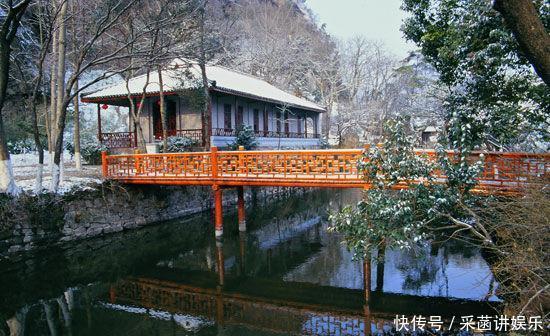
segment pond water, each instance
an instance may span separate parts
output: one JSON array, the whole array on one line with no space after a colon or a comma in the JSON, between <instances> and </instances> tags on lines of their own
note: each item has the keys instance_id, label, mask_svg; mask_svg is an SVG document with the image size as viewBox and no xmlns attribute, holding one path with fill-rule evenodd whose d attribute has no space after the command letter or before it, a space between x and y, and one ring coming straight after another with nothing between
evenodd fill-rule
<instances>
[{"instance_id":1,"label":"pond water","mask_svg":"<svg viewBox=\"0 0 550 336\"><path fill-rule=\"evenodd\" d=\"M223 240L215 241L211 214L202 214L104 238L69 244L12 260L1 260L0 334L31 335L362 335L390 330L396 313L411 316L416 314L441 316L493 314L498 300L494 295L496 285L488 265L478 250L452 243L434 245L416 252L395 250L374 251L370 265L353 259L337 234L327 232L328 213L356 201L360 195L357 191L321 190L303 194L285 195L266 200L251 200L247 209L247 233L238 233L236 213L224 213L225 233Z\"/></svg>"}]
</instances>

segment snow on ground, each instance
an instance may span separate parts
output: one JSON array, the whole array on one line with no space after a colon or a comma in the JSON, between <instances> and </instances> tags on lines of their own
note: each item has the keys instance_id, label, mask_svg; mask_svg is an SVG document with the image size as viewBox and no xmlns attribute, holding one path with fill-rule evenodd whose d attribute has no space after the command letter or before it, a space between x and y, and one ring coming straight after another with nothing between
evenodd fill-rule
<instances>
[{"instance_id":1,"label":"snow on ground","mask_svg":"<svg viewBox=\"0 0 550 336\"><path fill-rule=\"evenodd\" d=\"M76 170L74 160L68 152L64 152L63 161L64 166L63 173L63 177L59 187L58 193L62 194L72 190L81 190L90 189L92 184L101 183L101 167L97 166L83 165L81 171ZM37 153L33 152L34 153L10 155L17 186L28 192L33 192L35 183L38 161L38 157ZM48 165L50 161L49 155L46 151L44 160L45 164L43 179L43 187L48 190L51 183L51 173Z\"/></svg>"}]
</instances>

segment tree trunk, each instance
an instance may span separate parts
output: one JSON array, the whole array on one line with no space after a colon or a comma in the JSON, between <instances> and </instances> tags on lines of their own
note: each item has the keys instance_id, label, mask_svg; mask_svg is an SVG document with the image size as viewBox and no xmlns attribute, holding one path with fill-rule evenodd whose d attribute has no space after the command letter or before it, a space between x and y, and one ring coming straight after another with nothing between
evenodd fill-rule
<instances>
[{"instance_id":1,"label":"tree trunk","mask_svg":"<svg viewBox=\"0 0 550 336\"><path fill-rule=\"evenodd\" d=\"M44 149L40 137L40 133L38 124L37 101L37 93L42 81L42 73L43 69L42 66L39 66L39 72L36 84L32 95L30 99L31 119L35 146L38 154L38 164L36 173L36 177L34 189L34 193L37 194L41 193L43 188L43 179L44 157Z\"/></svg>"},{"instance_id":2,"label":"tree trunk","mask_svg":"<svg viewBox=\"0 0 550 336\"><path fill-rule=\"evenodd\" d=\"M534 68L539 77L550 87L550 36L543 24L532 0L494 0L494 7L502 16L506 24L512 31L516 40L527 58Z\"/></svg>"},{"instance_id":3,"label":"tree trunk","mask_svg":"<svg viewBox=\"0 0 550 336\"><path fill-rule=\"evenodd\" d=\"M162 67L158 65L159 92L160 100L160 113L162 126L163 140L163 152L167 153L168 147L167 139L168 137L168 125L166 112L165 99L163 87Z\"/></svg>"},{"instance_id":4,"label":"tree trunk","mask_svg":"<svg viewBox=\"0 0 550 336\"><path fill-rule=\"evenodd\" d=\"M14 177L13 170L7 145L6 137L4 129L3 120L1 112L5 103L7 92L7 87L9 79L10 58L11 50L11 44L19 26L21 17L30 1L30 0L20 3L17 7L12 7L11 2L0 31L0 193L5 193L13 195L17 195L20 191L15 182Z\"/></svg>"},{"instance_id":5,"label":"tree trunk","mask_svg":"<svg viewBox=\"0 0 550 336\"><path fill-rule=\"evenodd\" d=\"M19 189L16 185L14 178L13 170L7 145L6 136L4 130L3 119L0 113L0 193L5 193L13 195L17 195L19 193ZM0 44L0 111L2 110L6 97L10 60L10 55L11 49L10 44L3 39L1 39Z\"/></svg>"},{"instance_id":6,"label":"tree trunk","mask_svg":"<svg viewBox=\"0 0 550 336\"><path fill-rule=\"evenodd\" d=\"M56 325L55 320L54 309L51 307L49 302L42 301L42 305L44 310L44 314L46 318L47 323L49 332L51 336L57 336L58 334Z\"/></svg>"},{"instance_id":7,"label":"tree trunk","mask_svg":"<svg viewBox=\"0 0 550 336\"><path fill-rule=\"evenodd\" d=\"M206 65L202 61L200 65L202 78L203 88L204 104L202 114L203 115L202 119L203 123L202 122L203 136L203 145L207 151L210 149L211 128L212 130L211 123L211 100L207 77L206 72Z\"/></svg>"},{"instance_id":8,"label":"tree trunk","mask_svg":"<svg viewBox=\"0 0 550 336\"><path fill-rule=\"evenodd\" d=\"M82 170L81 152L80 145L80 120L79 99L78 94L73 98L74 112L74 157L76 169L78 171ZM78 92L79 88L79 84L78 79L75 83L75 92Z\"/></svg>"},{"instance_id":9,"label":"tree trunk","mask_svg":"<svg viewBox=\"0 0 550 336\"><path fill-rule=\"evenodd\" d=\"M148 84L149 86L150 72L147 68L146 77L146 82L143 88L142 95L139 105L136 112L136 105L132 96L131 91L129 87L129 81L131 77L128 77L126 80L127 98L129 102L130 106L130 113L132 117L134 124L134 128L136 132L138 150L142 153L146 153L145 139L140 121L140 118L146 96L146 91Z\"/></svg>"},{"instance_id":10,"label":"tree trunk","mask_svg":"<svg viewBox=\"0 0 550 336\"><path fill-rule=\"evenodd\" d=\"M50 67L50 104L49 113L47 113L46 118L48 144L49 162L49 167L50 171L53 171L54 131L57 101L56 97L57 75L57 41L58 32L54 30L52 41L52 49L50 59L51 64Z\"/></svg>"},{"instance_id":11,"label":"tree trunk","mask_svg":"<svg viewBox=\"0 0 550 336\"><path fill-rule=\"evenodd\" d=\"M38 162L34 189L34 193L39 195L43 190L43 181L44 159L44 149L40 137L40 132L38 123L37 102L39 91L43 83L44 73L44 62L48 51L49 41L52 39L50 34L45 40L44 33L44 22L40 17L38 21L40 34L40 54L37 65L38 76L36 79L31 96L29 105L31 112L31 119L33 131L33 135L36 149L38 154ZM42 15L41 7L39 5L39 10L38 15ZM44 106L47 105L45 97L43 100ZM46 125L48 125L48 117L46 117ZM45 96L45 92L43 92L43 98ZM47 114L47 107L46 109L46 116Z\"/></svg>"},{"instance_id":12,"label":"tree trunk","mask_svg":"<svg viewBox=\"0 0 550 336\"><path fill-rule=\"evenodd\" d=\"M66 112L67 104L64 98L65 80L66 33L65 19L67 11L67 1L63 1L61 9L59 13L59 34L58 38L57 85L57 91L56 95L57 99L56 110L56 122L54 126L53 138L54 142L54 158L52 170L51 191L53 192L57 192L62 175L63 145L63 138L65 126Z\"/></svg>"},{"instance_id":13,"label":"tree trunk","mask_svg":"<svg viewBox=\"0 0 550 336\"><path fill-rule=\"evenodd\" d=\"M323 115L323 119L322 117L323 122L322 129L322 136L328 141L330 133L330 127L331 119L330 112L331 112L327 106L327 110Z\"/></svg>"},{"instance_id":14,"label":"tree trunk","mask_svg":"<svg viewBox=\"0 0 550 336\"><path fill-rule=\"evenodd\" d=\"M10 336L23 336L25 335L26 323L27 316L29 308L26 305L22 308L17 312L16 312L15 316L8 320L6 322L9 328L10 332Z\"/></svg>"},{"instance_id":15,"label":"tree trunk","mask_svg":"<svg viewBox=\"0 0 550 336\"><path fill-rule=\"evenodd\" d=\"M3 18L0 31L0 193L4 193L16 195L21 191L16 185L6 139L3 122L2 111L6 99L9 74L11 47L11 43L15 37L20 24L21 18L30 2L30 0L25 0L14 6L11 1Z\"/></svg>"},{"instance_id":16,"label":"tree trunk","mask_svg":"<svg viewBox=\"0 0 550 336\"><path fill-rule=\"evenodd\" d=\"M201 70L202 83L203 89L203 95L204 101L202 115L202 129L203 145L206 150L210 150L211 129L212 131L211 120L211 100L207 75L206 70L206 44L205 29L205 12L206 0L200 10L201 17L200 26L200 57L199 66Z\"/></svg>"},{"instance_id":17,"label":"tree trunk","mask_svg":"<svg viewBox=\"0 0 550 336\"><path fill-rule=\"evenodd\" d=\"M74 134L73 140L74 144L74 154L75 166L77 171L81 171L82 169L81 151L80 144L80 120L79 99L78 95L79 89L79 80L77 79L74 85L74 92L77 93L73 100L74 112ZM73 13L72 20L72 36L73 42L72 49L74 57L74 67L78 66L77 65L78 59L78 47L77 45L78 41L76 19L75 21L77 9L78 2L74 0L72 9Z\"/></svg>"}]
</instances>

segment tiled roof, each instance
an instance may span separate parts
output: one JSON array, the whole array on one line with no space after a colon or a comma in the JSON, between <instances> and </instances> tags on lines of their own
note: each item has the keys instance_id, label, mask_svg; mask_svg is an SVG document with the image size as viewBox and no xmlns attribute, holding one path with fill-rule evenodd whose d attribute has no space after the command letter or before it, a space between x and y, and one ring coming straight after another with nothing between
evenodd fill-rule
<instances>
[{"instance_id":1,"label":"tiled roof","mask_svg":"<svg viewBox=\"0 0 550 336\"><path fill-rule=\"evenodd\" d=\"M304 98L298 97L278 88L259 78L220 66L212 65L206 65L206 71L211 90L229 93L248 97L260 100L321 112L326 111L323 107ZM179 59L174 59L166 70L162 71L165 92L175 92L195 86L202 81L200 66L195 62ZM91 101L106 98L124 97L128 95L128 90L124 81L90 93L84 93L81 99ZM131 79L128 84L131 95L141 95L147 80L145 75L141 75ZM149 82L146 89L147 95L159 93L158 71L152 71L149 76Z\"/></svg>"}]
</instances>

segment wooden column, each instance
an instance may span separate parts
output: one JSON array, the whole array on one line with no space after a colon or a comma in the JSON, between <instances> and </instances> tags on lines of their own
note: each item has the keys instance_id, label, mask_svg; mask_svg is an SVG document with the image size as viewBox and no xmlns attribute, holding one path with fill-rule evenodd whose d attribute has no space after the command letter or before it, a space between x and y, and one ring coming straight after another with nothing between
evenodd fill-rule
<instances>
[{"instance_id":1,"label":"wooden column","mask_svg":"<svg viewBox=\"0 0 550 336\"><path fill-rule=\"evenodd\" d=\"M98 135L98 140L101 144L102 142L102 135L101 118L101 107L99 103L97 105L97 111Z\"/></svg>"},{"instance_id":2,"label":"wooden column","mask_svg":"<svg viewBox=\"0 0 550 336\"><path fill-rule=\"evenodd\" d=\"M245 207L244 192L244 188L243 186L239 186L238 188L237 186L238 198L238 203L237 201L238 208L238 217L239 231L241 232L245 232L246 230L246 218Z\"/></svg>"},{"instance_id":3,"label":"wooden column","mask_svg":"<svg viewBox=\"0 0 550 336\"><path fill-rule=\"evenodd\" d=\"M215 221L215 236L218 237L222 237L223 235L223 219L222 196L222 190L219 185L215 185L212 187L214 191Z\"/></svg>"},{"instance_id":4,"label":"wooden column","mask_svg":"<svg viewBox=\"0 0 550 336\"><path fill-rule=\"evenodd\" d=\"M308 134L307 121L308 114L306 111L304 118L304 128L305 138L307 138L308 137L307 132Z\"/></svg>"}]
</instances>

